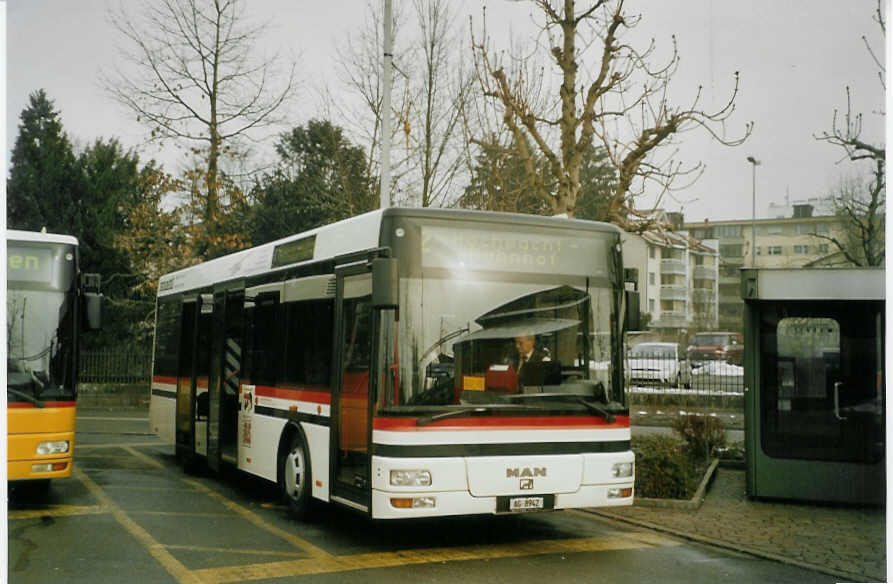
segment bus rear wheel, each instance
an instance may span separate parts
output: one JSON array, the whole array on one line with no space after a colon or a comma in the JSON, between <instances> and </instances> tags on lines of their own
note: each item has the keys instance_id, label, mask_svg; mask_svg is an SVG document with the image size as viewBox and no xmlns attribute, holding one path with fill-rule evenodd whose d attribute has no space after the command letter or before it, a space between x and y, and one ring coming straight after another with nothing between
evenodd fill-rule
<instances>
[{"instance_id":1,"label":"bus rear wheel","mask_svg":"<svg viewBox=\"0 0 893 584\"><path fill-rule=\"evenodd\" d=\"M311 477L309 457L305 443L301 436L300 431L294 431L287 441L284 449L280 456L279 467L279 479L280 489L284 500L287 504L292 515L301 520L306 516L310 503L311 495L310 481Z\"/></svg>"}]
</instances>

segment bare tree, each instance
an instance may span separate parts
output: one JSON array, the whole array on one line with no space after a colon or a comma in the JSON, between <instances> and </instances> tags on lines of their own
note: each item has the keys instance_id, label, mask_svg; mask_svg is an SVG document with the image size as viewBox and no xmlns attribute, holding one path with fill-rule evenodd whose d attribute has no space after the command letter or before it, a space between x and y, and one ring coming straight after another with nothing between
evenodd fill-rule
<instances>
[{"instance_id":1,"label":"bare tree","mask_svg":"<svg viewBox=\"0 0 893 584\"><path fill-rule=\"evenodd\" d=\"M545 157L558 184L556 192L544 193L554 213L573 215L580 190L580 171L582 156L594 142L601 142L617 172L617 183L606 213L610 220L628 228L642 228L650 214L636 212L633 199L644 194L646 186L655 183L661 188L657 201L681 179L698 177L702 164L683 165L666 152L682 132L699 128L707 131L720 143L727 146L739 145L749 136L753 125L748 123L740 137L728 138L719 130L732 114L738 90L737 72L729 99L711 112L701 108L701 87L687 105L674 105L669 98L669 85L679 61L675 48L666 64L653 68L649 62L656 48L653 42L642 51L625 42L623 36L641 20L624 13L624 0L595 0L578 11L575 0L531 0L542 19L539 41L561 81L556 93L543 85L544 71L530 55L512 55L509 64L494 54L486 35L473 43L478 78L483 93L500 104L503 119L533 174L537 156ZM584 55L595 48L599 53L594 69L588 72Z\"/></svg>"},{"instance_id":2,"label":"bare tree","mask_svg":"<svg viewBox=\"0 0 893 584\"><path fill-rule=\"evenodd\" d=\"M870 163L869 179L867 183L859 179L842 181L834 196L835 212L843 223L845 236L839 238L828 234L813 234L817 237L830 241L847 260L856 266L874 266L885 265L885 241L884 237L885 221L885 145L872 143L862 137L863 125L863 113L853 113L850 88L846 87L847 105L842 118L838 109L833 112L831 131L824 131L815 138L826 142L842 150L844 159L856 164ZM877 65L881 88L885 91L885 66L872 48L864 34L862 39L870 56ZM882 37L886 35L885 22L881 1L879 0L873 18L880 28ZM885 116L881 110L878 115Z\"/></svg>"},{"instance_id":3,"label":"bare tree","mask_svg":"<svg viewBox=\"0 0 893 584\"><path fill-rule=\"evenodd\" d=\"M144 0L138 5L121 6L110 14L112 23L124 37L128 48L122 52L129 66L105 77L105 86L114 98L132 111L138 120L149 127L152 141L174 140L188 145L192 153L200 157L206 170L205 218L213 216L218 208L220 163L223 157L234 157L241 152L241 140L252 138L251 132L278 122L277 113L292 93L294 85L294 63L278 89L272 90L273 79L280 79L276 57L266 60L254 59L252 52L265 27L249 24L241 0Z\"/></svg>"},{"instance_id":4,"label":"bare tree","mask_svg":"<svg viewBox=\"0 0 893 584\"><path fill-rule=\"evenodd\" d=\"M392 169L396 198L422 206L444 206L452 203L456 195L455 182L465 169L461 116L464 101L473 87L471 76L461 64L461 41L457 29L457 17L454 5L444 0L414 0L412 4L394 15L394 55L392 115L395 119ZM382 102L380 76L381 32L381 14L377 8L368 6L367 28L349 38L339 56L342 80L353 94L359 97L361 106L357 109L344 108L346 116L368 146L370 164L377 164L381 138Z\"/></svg>"}]
</instances>

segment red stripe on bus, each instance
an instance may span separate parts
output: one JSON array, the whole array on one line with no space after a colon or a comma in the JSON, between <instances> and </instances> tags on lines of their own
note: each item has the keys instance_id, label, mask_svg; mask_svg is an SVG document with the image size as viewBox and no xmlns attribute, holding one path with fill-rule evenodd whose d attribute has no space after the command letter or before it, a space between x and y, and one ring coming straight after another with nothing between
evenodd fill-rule
<instances>
[{"instance_id":1,"label":"red stripe on bus","mask_svg":"<svg viewBox=\"0 0 893 584\"><path fill-rule=\"evenodd\" d=\"M325 391L317 391L302 389L286 389L278 387L262 386L255 386L255 395L261 397L270 397L309 402L326 405L331 404L331 394Z\"/></svg>"},{"instance_id":2,"label":"red stripe on bus","mask_svg":"<svg viewBox=\"0 0 893 584\"><path fill-rule=\"evenodd\" d=\"M61 408L76 407L76 401L58 401L56 402L43 402L43 408ZM28 402L8 402L7 409L18 408L26 409L31 408L38 408L35 404Z\"/></svg>"},{"instance_id":3,"label":"red stripe on bus","mask_svg":"<svg viewBox=\"0 0 893 584\"><path fill-rule=\"evenodd\" d=\"M418 426L416 418L379 417L374 420L373 428L378 430L399 431L417 431L441 429L447 427L458 429L471 429L494 428L498 429L517 428L584 429L588 428L607 429L629 428L630 421L628 416L616 416L614 422L608 423L603 418L590 416L581 416L501 417L479 417L446 419L432 422L423 426Z\"/></svg>"},{"instance_id":4,"label":"red stripe on bus","mask_svg":"<svg viewBox=\"0 0 893 584\"><path fill-rule=\"evenodd\" d=\"M176 385L177 381L177 377L163 376L153 376L153 382L169 384Z\"/></svg>"}]
</instances>

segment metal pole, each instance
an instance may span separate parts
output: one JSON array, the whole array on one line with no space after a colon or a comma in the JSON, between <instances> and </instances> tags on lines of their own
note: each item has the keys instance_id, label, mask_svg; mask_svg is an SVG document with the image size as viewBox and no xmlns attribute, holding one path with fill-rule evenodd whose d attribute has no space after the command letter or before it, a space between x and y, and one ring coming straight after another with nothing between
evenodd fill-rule
<instances>
[{"instance_id":1,"label":"metal pole","mask_svg":"<svg viewBox=\"0 0 893 584\"><path fill-rule=\"evenodd\" d=\"M380 208L384 209L390 207L390 179L391 121L391 97L392 49L393 45L392 32L392 15L391 0L384 0L384 16L383 29L384 43L382 69L383 90L381 116L382 120L381 127L381 154L380 201Z\"/></svg>"},{"instance_id":2,"label":"metal pole","mask_svg":"<svg viewBox=\"0 0 893 584\"><path fill-rule=\"evenodd\" d=\"M760 164L760 161L756 159L752 156L748 156L747 159L752 165L752 218L751 225L752 229L751 238L751 267L755 267L756 261L755 262L756 246L756 223L755 184L755 180L756 166Z\"/></svg>"}]
</instances>

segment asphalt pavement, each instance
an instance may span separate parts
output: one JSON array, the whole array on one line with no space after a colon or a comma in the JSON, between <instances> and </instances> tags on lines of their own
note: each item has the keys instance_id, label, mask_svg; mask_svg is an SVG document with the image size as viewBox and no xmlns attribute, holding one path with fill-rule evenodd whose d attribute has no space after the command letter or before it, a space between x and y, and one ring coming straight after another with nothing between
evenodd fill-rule
<instances>
[{"instance_id":1,"label":"asphalt pavement","mask_svg":"<svg viewBox=\"0 0 893 584\"><path fill-rule=\"evenodd\" d=\"M590 513L701 543L832 575L845 582L880 582L886 580L887 569L885 512L884 508L808 504L754 500L748 498L745 491L745 470L720 467L702 505L696 509L659 508L642 505L613 509L591 509ZM110 439L132 440L148 433L146 410L95 410L79 409L77 426L79 443L85 445L95 440L106 442ZM118 419L115 437L108 435L104 423L111 417ZM633 433L641 430L634 426Z\"/></svg>"}]
</instances>

